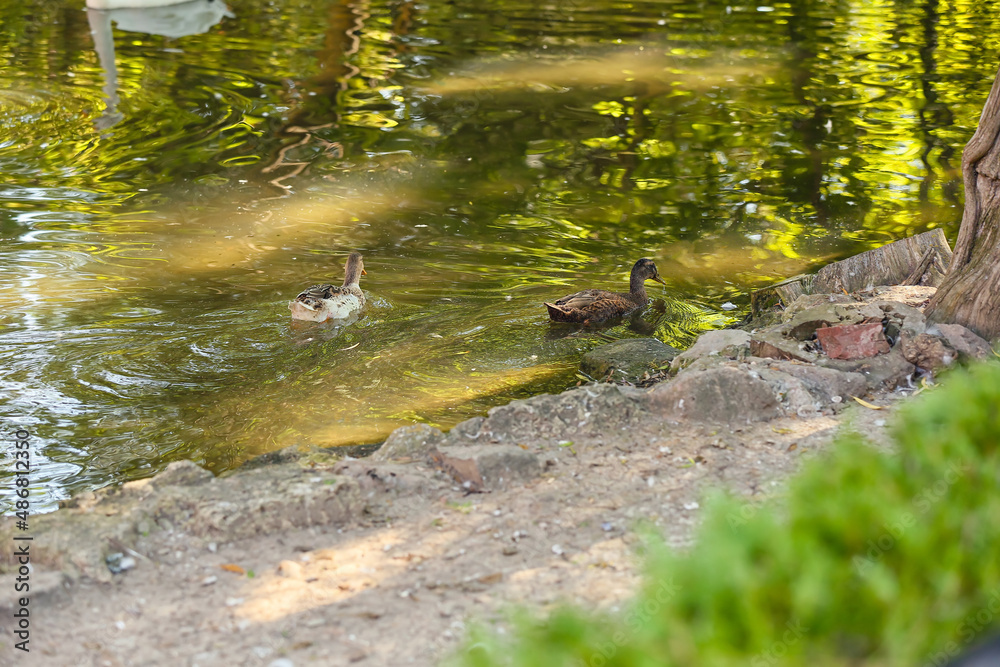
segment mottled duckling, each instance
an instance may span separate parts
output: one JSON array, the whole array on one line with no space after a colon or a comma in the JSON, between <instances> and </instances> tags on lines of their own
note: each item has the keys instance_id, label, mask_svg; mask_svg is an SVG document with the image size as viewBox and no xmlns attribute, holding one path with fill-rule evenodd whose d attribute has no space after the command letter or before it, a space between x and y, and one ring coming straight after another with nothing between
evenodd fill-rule
<instances>
[{"instance_id":1,"label":"mottled duckling","mask_svg":"<svg viewBox=\"0 0 1000 667\"><path fill-rule=\"evenodd\" d=\"M344 319L360 310L366 304L366 298L359 286L360 276L366 275L361 254L353 251L349 256L346 264L344 281L342 287L329 284L314 285L301 292L289 305L293 319L320 322L329 319Z\"/></svg>"},{"instance_id":2,"label":"mottled duckling","mask_svg":"<svg viewBox=\"0 0 1000 667\"><path fill-rule=\"evenodd\" d=\"M644 285L645 281L651 279L662 284L666 284L659 275L654 262L646 257L637 261L631 270L630 281L630 290L627 294L595 289L584 290L562 298L553 303L545 303L552 321L589 324L624 315L646 304L648 300Z\"/></svg>"}]
</instances>

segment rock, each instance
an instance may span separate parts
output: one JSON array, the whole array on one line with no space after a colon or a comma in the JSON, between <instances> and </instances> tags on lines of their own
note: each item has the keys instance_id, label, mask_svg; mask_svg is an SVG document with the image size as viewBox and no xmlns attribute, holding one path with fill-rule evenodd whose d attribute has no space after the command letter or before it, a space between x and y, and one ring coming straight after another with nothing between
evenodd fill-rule
<instances>
[{"instance_id":1,"label":"rock","mask_svg":"<svg viewBox=\"0 0 1000 667\"><path fill-rule=\"evenodd\" d=\"M818 355L804 349L803 344L787 338L776 332L763 331L751 334L750 347L751 355L764 358L783 359L795 360L812 363L816 362Z\"/></svg>"},{"instance_id":2,"label":"rock","mask_svg":"<svg viewBox=\"0 0 1000 667\"><path fill-rule=\"evenodd\" d=\"M302 459L303 452L299 445L292 445L281 449L258 455L247 461L241 467L248 468L286 463Z\"/></svg>"},{"instance_id":3,"label":"rock","mask_svg":"<svg viewBox=\"0 0 1000 667\"><path fill-rule=\"evenodd\" d=\"M118 574L135 568L136 564L136 560L131 556L127 556L119 551L108 555L105 559L109 571L113 574Z\"/></svg>"},{"instance_id":4,"label":"rock","mask_svg":"<svg viewBox=\"0 0 1000 667\"><path fill-rule=\"evenodd\" d=\"M810 394L825 407L835 406L841 404L850 396L860 396L868 391L866 378L861 373L794 363L794 362L779 361L770 363L770 367L797 378L802 381L805 387ZM841 401L837 401L835 397L840 397Z\"/></svg>"},{"instance_id":5,"label":"rock","mask_svg":"<svg viewBox=\"0 0 1000 667\"><path fill-rule=\"evenodd\" d=\"M713 355L702 356L690 361L682 368L678 370L677 375L692 372L703 371L712 369L722 365L731 366L735 359L731 359L717 354ZM754 359L748 353L739 359L740 361Z\"/></svg>"},{"instance_id":6,"label":"rock","mask_svg":"<svg viewBox=\"0 0 1000 667\"><path fill-rule=\"evenodd\" d=\"M129 550L139 537L138 525L153 526L152 533L164 530L177 536L183 532L185 544L198 544L200 540L221 543L251 538L263 534L316 526L337 527L354 520L365 507L357 482L326 470L306 469L294 463L244 471L218 478L210 476L203 483L190 485L183 482L150 484L150 480L136 480L133 492L125 492L124 485L110 487L90 494L33 524L32 564L44 570L62 571L72 579L87 577L100 582L110 582L112 576L106 558L112 551L108 545L120 545ZM0 539L16 531L13 523L0 521ZM4 566L4 557L0 554L0 567Z\"/></svg>"},{"instance_id":7,"label":"rock","mask_svg":"<svg viewBox=\"0 0 1000 667\"><path fill-rule=\"evenodd\" d=\"M32 571L30 577L30 604L34 606L40 603L49 603L60 597L60 593L69 588L72 582L62 571L48 571L35 567ZM15 610L20 606L19 601L25 596L24 591L17 591L15 587L16 583L15 576L17 572L16 568L4 574L0 579L0 611L6 612Z\"/></svg>"},{"instance_id":8,"label":"rock","mask_svg":"<svg viewBox=\"0 0 1000 667\"><path fill-rule=\"evenodd\" d=\"M899 346L906 360L920 368L934 372L951 365L957 361L958 353L942 338L925 333L914 336L902 335Z\"/></svg>"},{"instance_id":9,"label":"rock","mask_svg":"<svg viewBox=\"0 0 1000 667\"><path fill-rule=\"evenodd\" d=\"M913 307L900 302L894 301L879 300L871 303L884 313L885 333L893 345L903 333L914 336L924 332L927 326L926 319L921 311Z\"/></svg>"},{"instance_id":10,"label":"rock","mask_svg":"<svg viewBox=\"0 0 1000 667\"><path fill-rule=\"evenodd\" d=\"M439 449L433 449L428 454L428 462L436 469L446 474L467 493L483 493L487 491L484 480L479 470L476 460L472 458L462 458L443 454Z\"/></svg>"},{"instance_id":11,"label":"rock","mask_svg":"<svg viewBox=\"0 0 1000 667\"><path fill-rule=\"evenodd\" d=\"M851 296L841 293L833 293L831 294L809 294L800 296L786 308L782 315L782 321L787 322L805 310L820 306L826 306L832 304L847 304L857 302Z\"/></svg>"},{"instance_id":12,"label":"rock","mask_svg":"<svg viewBox=\"0 0 1000 667\"><path fill-rule=\"evenodd\" d=\"M213 474L189 460L182 460L170 463L165 470L148 480L149 485L155 488L167 486L190 486L203 484L214 479Z\"/></svg>"},{"instance_id":13,"label":"rock","mask_svg":"<svg viewBox=\"0 0 1000 667\"><path fill-rule=\"evenodd\" d=\"M792 338L802 341L810 339L819 328L850 324L859 324L867 321L882 320L883 312L878 308L870 304L852 304L831 303L808 308L790 317L781 330Z\"/></svg>"},{"instance_id":14,"label":"rock","mask_svg":"<svg viewBox=\"0 0 1000 667\"><path fill-rule=\"evenodd\" d=\"M478 439L482 426L485 420L485 417L475 417L466 420L454 426L448 434L448 438L451 444L457 444L464 439L469 439L473 440Z\"/></svg>"},{"instance_id":15,"label":"rock","mask_svg":"<svg viewBox=\"0 0 1000 667\"><path fill-rule=\"evenodd\" d=\"M598 347L585 354L581 363L581 371L596 380L611 379L616 381L623 380L635 382L642 378L644 373L670 363L678 354L678 350L653 338L639 338L622 340Z\"/></svg>"},{"instance_id":16,"label":"rock","mask_svg":"<svg viewBox=\"0 0 1000 667\"><path fill-rule=\"evenodd\" d=\"M889 353L866 359L856 360L839 360L822 357L815 363L819 366L846 372L855 372L864 376L870 390L887 389L892 389L898 386L909 386L911 377L915 371L915 367L905 359L900 349L898 345L891 349Z\"/></svg>"},{"instance_id":17,"label":"rock","mask_svg":"<svg viewBox=\"0 0 1000 667\"><path fill-rule=\"evenodd\" d=\"M301 564L295 561L289 560L283 560L278 564L277 571L278 574L284 577L291 578L301 578L302 576L303 568Z\"/></svg>"},{"instance_id":18,"label":"rock","mask_svg":"<svg viewBox=\"0 0 1000 667\"><path fill-rule=\"evenodd\" d=\"M884 336L881 321L872 323L834 326L821 328L816 331L817 339L829 358L851 360L872 357L889 352L890 347Z\"/></svg>"},{"instance_id":19,"label":"rock","mask_svg":"<svg viewBox=\"0 0 1000 667\"><path fill-rule=\"evenodd\" d=\"M424 458L427 452L440 444L445 438L444 434L438 429L425 424L418 423L413 425L401 427L392 432L381 448L370 457L372 461L387 461L404 458Z\"/></svg>"},{"instance_id":20,"label":"rock","mask_svg":"<svg viewBox=\"0 0 1000 667\"><path fill-rule=\"evenodd\" d=\"M761 366L750 371L751 376L756 377L766 382L779 404L782 412L787 415L792 415L806 418L815 416L822 413L829 405L816 399L810 392L805 382L795 376L775 370L769 366Z\"/></svg>"},{"instance_id":21,"label":"rock","mask_svg":"<svg viewBox=\"0 0 1000 667\"><path fill-rule=\"evenodd\" d=\"M960 361L965 362L976 359L989 359L992 355L992 348L987 341L962 325L956 324L936 324L926 332L935 335L940 334L950 347L958 353Z\"/></svg>"},{"instance_id":22,"label":"rock","mask_svg":"<svg viewBox=\"0 0 1000 667\"><path fill-rule=\"evenodd\" d=\"M752 376L746 371L729 367L719 367L710 370L684 373L668 383L656 386L648 395L650 409L668 419L685 419L695 421L733 425L772 419L781 414L778 402L768 383Z\"/></svg>"},{"instance_id":23,"label":"rock","mask_svg":"<svg viewBox=\"0 0 1000 667\"><path fill-rule=\"evenodd\" d=\"M491 442L513 444L543 440L554 441L564 439L567 432L590 436L611 432L633 423L636 417L646 410L646 392L629 387L605 383L588 385L556 395L545 394L490 409L487 419L480 425L480 442Z\"/></svg>"},{"instance_id":24,"label":"rock","mask_svg":"<svg viewBox=\"0 0 1000 667\"><path fill-rule=\"evenodd\" d=\"M513 482L529 480L541 475L541 462L536 454L514 445L471 445L469 446L454 446L446 448L444 452L449 458L474 461L485 487L490 490L505 488Z\"/></svg>"},{"instance_id":25,"label":"rock","mask_svg":"<svg viewBox=\"0 0 1000 667\"><path fill-rule=\"evenodd\" d=\"M319 525L332 526L342 525L354 519L364 506L357 481L317 471L290 468L271 470L253 470L219 479L205 487L204 496L181 493L181 489L171 488L158 500L156 515L168 519L180 530L195 536L230 541L249 538L257 535Z\"/></svg>"},{"instance_id":26,"label":"rock","mask_svg":"<svg viewBox=\"0 0 1000 667\"><path fill-rule=\"evenodd\" d=\"M749 353L750 336L746 331L727 329L725 330L710 331L701 335L692 346L675 357L671 363L671 372L675 373L685 368L698 359L708 356L716 356L740 359L746 357Z\"/></svg>"}]
</instances>

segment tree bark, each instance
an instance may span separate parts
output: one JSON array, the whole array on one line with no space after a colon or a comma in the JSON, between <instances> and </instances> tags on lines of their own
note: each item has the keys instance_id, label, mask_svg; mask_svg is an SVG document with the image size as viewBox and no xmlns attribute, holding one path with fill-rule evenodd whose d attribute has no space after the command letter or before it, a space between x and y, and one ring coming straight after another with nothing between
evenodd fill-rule
<instances>
[{"instance_id":1,"label":"tree bark","mask_svg":"<svg viewBox=\"0 0 1000 667\"><path fill-rule=\"evenodd\" d=\"M948 273L925 313L930 321L962 324L988 340L1000 337L1000 71L998 73L984 107L977 130L965 148L962 161L965 201L963 217Z\"/></svg>"}]
</instances>

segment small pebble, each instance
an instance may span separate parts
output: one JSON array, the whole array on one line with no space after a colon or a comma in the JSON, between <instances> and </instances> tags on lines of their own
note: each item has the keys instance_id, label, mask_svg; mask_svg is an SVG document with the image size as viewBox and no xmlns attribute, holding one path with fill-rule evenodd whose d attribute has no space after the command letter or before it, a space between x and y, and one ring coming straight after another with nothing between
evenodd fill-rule
<instances>
[{"instance_id":1,"label":"small pebble","mask_svg":"<svg viewBox=\"0 0 1000 667\"><path fill-rule=\"evenodd\" d=\"M736 310L737 306L730 302L727 302L721 305L721 309L727 311Z\"/></svg>"},{"instance_id":2,"label":"small pebble","mask_svg":"<svg viewBox=\"0 0 1000 667\"><path fill-rule=\"evenodd\" d=\"M303 570L302 565L297 562L289 560L283 560L278 565L277 570L279 574L285 577L301 577Z\"/></svg>"},{"instance_id":3,"label":"small pebble","mask_svg":"<svg viewBox=\"0 0 1000 667\"><path fill-rule=\"evenodd\" d=\"M834 403L840 403L844 400L843 399L842 397L838 395L839 396L833 396L830 400Z\"/></svg>"},{"instance_id":4,"label":"small pebble","mask_svg":"<svg viewBox=\"0 0 1000 667\"><path fill-rule=\"evenodd\" d=\"M682 507L686 510L691 510L698 509L700 505L696 502L692 502L688 503L684 503Z\"/></svg>"},{"instance_id":5,"label":"small pebble","mask_svg":"<svg viewBox=\"0 0 1000 667\"><path fill-rule=\"evenodd\" d=\"M244 602L244 598L239 598L231 597L226 599L225 604L228 607L234 607L239 605Z\"/></svg>"},{"instance_id":6,"label":"small pebble","mask_svg":"<svg viewBox=\"0 0 1000 667\"><path fill-rule=\"evenodd\" d=\"M613 526L612 523L608 522L603 522L601 526L602 530L606 532L613 530Z\"/></svg>"},{"instance_id":7,"label":"small pebble","mask_svg":"<svg viewBox=\"0 0 1000 667\"><path fill-rule=\"evenodd\" d=\"M557 544L552 546L551 550L555 555L560 556L564 554L564 550L563 549L560 545Z\"/></svg>"},{"instance_id":8,"label":"small pebble","mask_svg":"<svg viewBox=\"0 0 1000 667\"><path fill-rule=\"evenodd\" d=\"M514 545L505 545L502 550L502 555L509 556L517 554L519 551L518 547Z\"/></svg>"},{"instance_id":9,"label":"small pebble","mask_svg":"<svg viewBox=\"0 0 1000 667\"><path fill-rule=\"evenodd\" d=\"M116 552L107 556L105 560L109 571L114 574L118 574L136 567L136 560L130 556L126 556L120 552Z\"/></svg>"},{"instance_id":10,"label":"small pebble","mask_svg":"<svg viewBox=\"0 0 1000 667\"><path fill-rule=\"evenodd\" d=\"M208 586L216 583L218 579L216 575L211 575L202 579L201 584L203 586Z\"/></svg>"},{"instance_id":11,"label":"small pebble","mask_svg":"<svg viewBox=\"0 0 1000 667\"><path fill-rule=\"evenodd\" d=\"M294 667L294 662L287 658L279 658L274 660L269 663L268 667Z\"/></svg>"},{"instance_id":12,"label":"small pebble","mask_svg":"<svg viewBox=\"0 0 1000 667\"><path fill-rule=\"evenodd\" d=\"M878 419L874 421L874 425L881 427L886 425L886 420L884 419Z\"/></svg>"}]
</instances>

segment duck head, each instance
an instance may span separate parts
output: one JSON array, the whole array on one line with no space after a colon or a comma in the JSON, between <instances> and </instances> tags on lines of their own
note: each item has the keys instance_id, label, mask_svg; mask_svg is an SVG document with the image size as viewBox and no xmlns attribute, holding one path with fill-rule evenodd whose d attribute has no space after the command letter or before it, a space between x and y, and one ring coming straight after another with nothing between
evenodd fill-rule
<instances>
[{"instance_id":1,"label":"duck head","mask_svg":"<svg viewBox=\"0 0 1000 667\"><path fill-rule=\"evenodd\" d=\"M631 282L634 283L638 282L640 285L647 280L653 280L658 283L666 285L665 281L659 276L657 268L654 262L650 259L646 258L642 258L635 263L631 271Z\"/></svg>"},{"instance_id":2,"label":"duck head","mask_svg":"<svg viewBox=\"0 0 1000 667\"><path fill-rule=\"evenodd\" d=\"M360 276L367 274L364 268L362 256L359 252L352 252L349 256L346 264L344 284L346 286L359 284Z\"/></svg>"}]
</instances>

